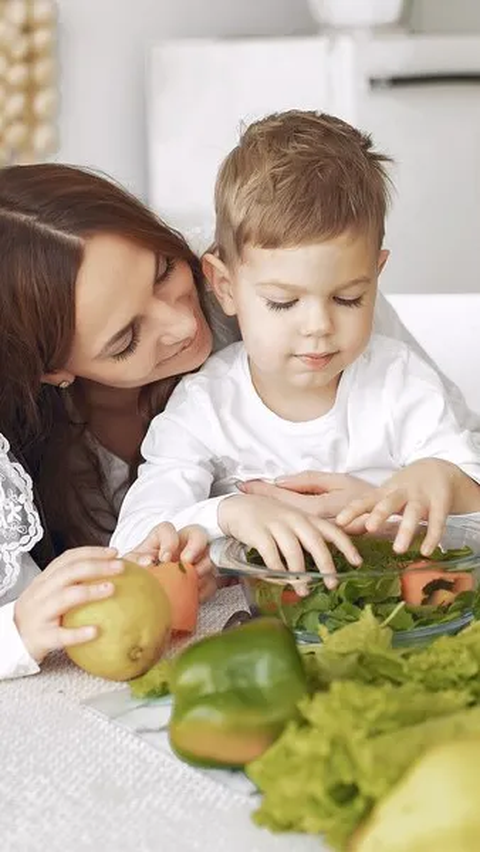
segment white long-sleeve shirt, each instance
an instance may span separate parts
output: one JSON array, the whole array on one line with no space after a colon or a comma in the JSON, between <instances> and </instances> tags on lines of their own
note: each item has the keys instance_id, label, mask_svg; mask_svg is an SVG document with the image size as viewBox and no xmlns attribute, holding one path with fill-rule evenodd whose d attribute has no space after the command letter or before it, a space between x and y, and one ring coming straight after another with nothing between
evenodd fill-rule
<instances>
[{"instance_id":1,"label":"white long-sleeve shirt","mask_svg":"<svg viewBox=\"0 0 480 852\"><path fill-rule=\"evenodd\" d=\"M2 597L0 592L0 678L15 677L37 672L39 667L28 655L16 628L14 620L14 599ZM391 338L407 341L417 352L428 360L427 356L399 319L389 302L379 292L375 309L375 329ZM478 440L480 440L480 424L477 416L467 408L458 387L442 376L448 395L448 403L454 410L459 423L458 428L466 427L474 429ZM128 466L121 460L99 446L98 451L105 468L105 475L112 488L112 494L121 497L119 485L126 480L128 473ZM214 325L216 344L216 348L221 348L234 339L238 333L233 324L225 320L213 298L209 313ZM16 598L39 571L28 554L22 556L22 569L18 584L11 592ZM134 536L138 540L142 539L140 535ZM265 476L265 470L260 475ZM287 453L286 460L290 459Z\"/></svg>"},{"instance_id":2,"label":"white long-sleeve shirt","mask_svg":"<svg viewBox=\"0 0 480 852\"><path fill-rule=\"evenodd\" d=\"M40 571L28 553L22 553L21 558L21 570L16 584L5 596L0 599L0 653L0 680L7 678L14 678L36 673L40 670L38 664L29 654L17 629L14 618L16 600L21 593Z\"/></svg>"},{"instance_id":3,"label":"white long-sleeve shirt","mask_svg":"<svg viewBox=\"0 0 480 852\"><path fill-rule=\"evenodd\" d=\"M254 389L243 344L237 343L212 356L200 372L185 377L174 392L164 412L153 419L141 449L145 462L124 500L112 542L122 553L134 548L160 521L171 521L177 528L194 522L204 527L211 539L223 535L217 520L218 505L228 494L235 493L237 480L272 478L309 469L350 474L378 486L399 469L419 459L433 457L454 463L476 481L480 481L480 436L460 425L437 372L405 343L374 334L365 352L342 374L333 408L323 416L307 422L293 422L282 419L265 406Z\"/></svg>"}]
</instances>

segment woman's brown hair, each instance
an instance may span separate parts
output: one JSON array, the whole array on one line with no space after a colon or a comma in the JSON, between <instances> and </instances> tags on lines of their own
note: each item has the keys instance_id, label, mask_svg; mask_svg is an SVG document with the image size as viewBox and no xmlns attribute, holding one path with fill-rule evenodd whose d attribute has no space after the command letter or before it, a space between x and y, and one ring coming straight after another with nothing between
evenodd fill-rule
<instances>
[{"instance_id":1,"label":"woman's brown hair","mask_svg":"<svg viewBox=\"0 0 480 852\"><path fill-rule=\"evenodd\" d=\"M78 417L81 407L70 393L41 382L41 375L64 368L71 350L75 328L75 286L83 255L85 238L102 232L116 234L168 257L188 261L200 289L201 275L199 261L180 234L169 228L138 200L116 184L94 173L61 164L41 164L9 167L0 171L0 430L8 437L13 451L26 466L34 482L53 550L99 541L110 531L99 518L111 515L108 494L102 468L88 432L88 415ZM146 421L162 407L176 380L166 380L142 389L142 406ZM107 513L98 512L99 494L103 499Z\"/></svg>"}]
</instances>

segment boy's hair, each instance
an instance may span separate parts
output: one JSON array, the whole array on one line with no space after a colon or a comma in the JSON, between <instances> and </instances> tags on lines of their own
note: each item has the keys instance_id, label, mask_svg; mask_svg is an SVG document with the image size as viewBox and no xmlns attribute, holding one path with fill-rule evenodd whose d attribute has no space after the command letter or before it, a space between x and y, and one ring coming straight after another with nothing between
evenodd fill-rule
<instances>
[{"instance_id":1,"label":"boy's hair","mask_svg":"<svg viewBox=\"0 0 480 852\"><path fill-rule=\"evenodd\" d=\"M313 111L290 111L273 114L251 124L244 132L238 144L223 161L218 174L215 190L216 224L216 246L222 259L230 265L241 259L244 247L248 245L266 248L292 247L334 238L348 231L358 234L371 232L381 248L383 239L385 218L389 202L390 180L385 167L392 159L373 149L371 137L338 118Z\"/></svg>"}]
</instances>

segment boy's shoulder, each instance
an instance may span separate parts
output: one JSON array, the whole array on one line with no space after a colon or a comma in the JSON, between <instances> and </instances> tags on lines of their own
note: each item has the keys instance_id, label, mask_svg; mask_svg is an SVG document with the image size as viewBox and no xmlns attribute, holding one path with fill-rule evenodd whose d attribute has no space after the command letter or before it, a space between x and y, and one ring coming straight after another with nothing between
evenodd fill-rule
<instances>
[{"instance_id":1,"label":"boy's shoulder","mask_svg":"<svg viewBox=\"0 0 480 852\"><path fill-rule=\"evenodd\" d=\"M391 382L398 383L417 381L431 385L437 385L443 388L443 384L439 374L430 363L421 356L409 343L383 335L374 333L371 338L368 346L360 359L362 363L361 370L367 374L382 377L385 383Z\"/></svg>"},{"instance_id":2,"label":"boy's shoulder","mask_svg":"<svg viewBox=\"0 0 480 852\"><path fill-rule=\"evenodd\" d=\"M407 342L377 333L372 334L368 345L363 355L364 362L375 367L385 367L395 364L406 364L413 360L417 360L421 363L426 363L414 350Z\"/></svg>"},{"instance_id":3,"label":"boy's shoulder","mask_svg":"<svg viewBox=\"0 0 480 852\"><path fill-rule=\"evenodd\" d=\"M245 352L243 342L239 341L231 344L211 355L195 375L199 379L203 381L208 380L215 381L226 377L237 369L243 361Z\"/></svg>"}]
</instances>

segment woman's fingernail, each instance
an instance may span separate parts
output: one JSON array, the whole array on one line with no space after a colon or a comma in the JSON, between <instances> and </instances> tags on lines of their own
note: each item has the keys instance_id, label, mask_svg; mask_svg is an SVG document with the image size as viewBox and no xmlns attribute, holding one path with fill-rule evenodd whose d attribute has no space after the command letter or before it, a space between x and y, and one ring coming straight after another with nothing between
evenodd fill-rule
<instances>
[{"instance_id":1,"label":"woman's fingernail","mask_svg":"<svg viewBox=\"0 0 480 852\"><path fill-rule=\"evenodd\" d=\"M150 555L146 554L138 557L137 562L140 566L144 567L148 567L152 564L153 560L153 559Z\"/></svg>"},{"instance_id":2,"label":"woman's fingernail","mask_svg":"<svg viewBox=\"0 0 480 852\"><path fill-rule=\"evenodd\" d=\"M115 589L114 585L112 583L106 582L104 583L98 584L96 587L99 594L103 595L107 595L113 593Z\"/></svg>"},{"instance_id":3,"label":"woman's fingernail","mask_svg":"<svg viewBox=\"0 0 480 852\"><path fill-rule=\"evenodd\" d=\"M125 564L123 560L116 560L111 563L111 565L112 571L115 573L119 573L123 572Z\"/></svg>"},{"instance_id":4,"label":"woman's fingernail","mask_svg":"<svg viewBox=\"0 0 480 852\"><path fill-rule=\"evenodd\" d=\"M159 561L162 562L167 562L171 560L171 556L172 556L171 552L167 550L168 551L161 552L159 556Z\"/></svg>"},{"instance_id":5,"label":"woman's fingernail","mask_svg":"<svg viewBox=\"0 0 480 852\"><path fill-rule=\"evenodd\" d=\"M95 638L97 634L97 628L94 626L87 626L81 629L81 635L83 639L87 640Z\"/></svg>"},{"instance_id":6,"label":"woman's fingernail","mask_svg":"<svg viewBox=\"0 0 480 852\"><path fill-rule=\"evenodd\" d=\"M193 552L187 549L187 550L183 551L181 555L181 559L186 562L191 562L194 557L194 556Z\"/></svg>"}]
</instances>

